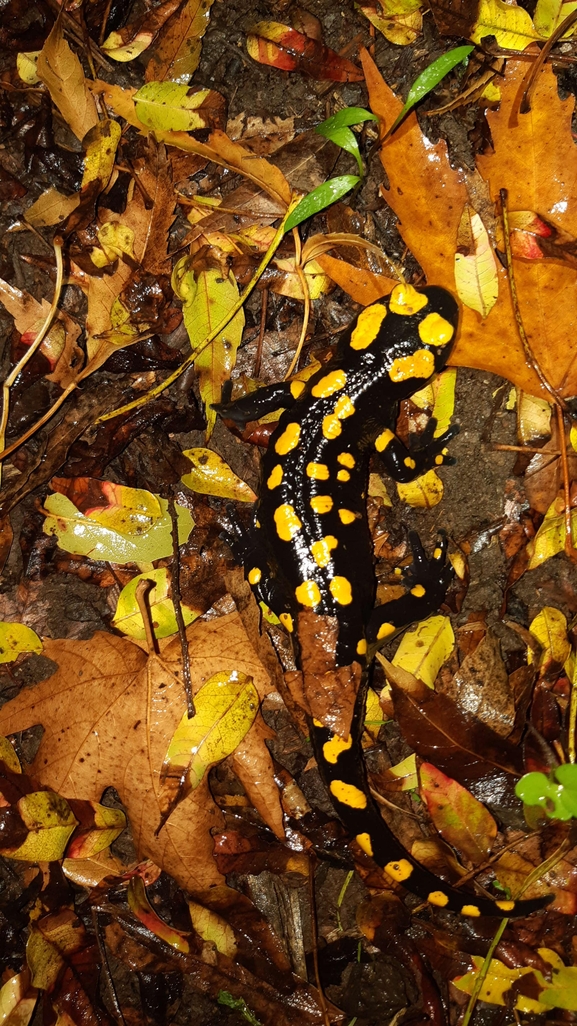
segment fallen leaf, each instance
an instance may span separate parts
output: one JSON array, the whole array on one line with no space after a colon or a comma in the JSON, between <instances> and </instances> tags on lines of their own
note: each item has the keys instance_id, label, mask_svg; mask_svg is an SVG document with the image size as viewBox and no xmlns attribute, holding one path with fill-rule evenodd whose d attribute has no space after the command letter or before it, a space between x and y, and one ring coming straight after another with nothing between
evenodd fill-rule
<instances>
[{"instance_id":1,"label":"fallen leaf","mask_svg":"<svg viewBox=\"0 0 577 1026\"><path fill-rule=\"evenodd\" d=\"M181 8L173 14L160 32L157 44L148 62L145 73L145 81L167 81L187 83L198 67L201 53L201 40L208 26L213 0L187 0Z\"/></svg>"},{"instance_id":2,"label":"fallen leaf","mask_svg":"<svg viewBox=\"0 0 577 1026\"><path fill-rule=\"evenodd\" d=\"M171 585L167 568L159 568L136 576L124 586L119 596L113 620L114 625L126 636L139 640L144 640L146 636L144 624L136 596L136 590L140 580L148 580L154 585L147 594L146 599L150 614L153 631L157 638L164 638L176 633L178 629L173 602L171 596ZM184 624L188 626L201 614L201 610L196 610L181 602L181 607Z\"/></svg>"},{"instance_id":3,"label":"fallen leaf","mask_svg":"<svg viewBox=\"0 0 577 1026\"><path fill-rule=\"evenodd\" d=\"M148 48L165 23L178 8L182 0L166 0L153 8L148 10L142 15L119 30L111 32L101 45L102 50L112 59L121 62L128 62L133 60Z\"/></svg>"},{"instance_id":4,"label":"fallen leaf","mask_svg":"<svg viewBox=\"0 0 577 1026\"><path fill-rule=\"evenodd\" d=\"M515 103L525 68L520 62L508 61L499 112L487 114L495 149L491 155L479 155L477 162L481 173L490 186L493 200L497 202L500 188L508 188L510 209L543 211L543 217L553 215L565 230L577 236L577 219L570 200L577 179L577 159L571 134L572 100L560 101L554 74L547 68L539 74L530 114L514 116ZM453 258L461 214L468 199L463 176L450 167L445 142L431 144L420 132L414 115L409 115L399 130L381 148L381 158L391 186L382 193L399 218L402 238L418 259L429 280L453 291ZM567 397L577 392L577 341L571 328L577 290L577 271L572 267L541 261L515 261L515 274L521 312L533 352L550 383ZM488 370L508 378L533 395L542 395L542 386L527 362L518 334L505 269L498 266L499 300L482 323L474 311L464 308L459 337L450 360L453 364ZM361 54L373 110L387 126L393 123L402 106L385 84L369 56ZM535 302L535 296L546 297L546 302ZM548 313L554 307L555 319Z\"/></svg>"},{"instance_id":5,"label":"fallen leaf","mask_svg":"<svg viewBox=\"0 0 577 1026\"><path fill-rule=\"evenodd\" d=\"M430 763L422 763L419 770L420 792L426 803L429 813L436 828L445 841L452 845L459 853L476 866L482 864L487 858L497 834L497 825L493 817L483 804L473 797L471 793Z\"/></svg>"},{"instance_id":6,"label":"fallen leaf","mask_svg":"<svg viewBox=\"0 0 577 1026\"><path fill-rule=\"evenodd\" d=\"M464 305L478 312L484 320L497 301L499 287L496 260L491 247L488 233L481 219L468 203L463 212L457 238L457 251L455 255L455 280L458 296Z\"/></svg>"},{"instance_id":7,"label":"fallen leaf","mask_svg":"<svg viewBox=\"0 0 577 1026\"><path fill-rule=\"evenodd\" d=\"M31 986L29 970L27 966L23 971L10 977L0 988L0 1021L3 1026L28 1026L34 1012L38 995L36 988Z\"/></svg>"},{"instance_id":8,"label":"fallen leaf","mask_svg":"<svg viewBox=\"0 0 577 1026\"><path fill-rule=\"evenodd\" d=\"M60 16L56 21L39 54L37 64L37 73L39 78L47 87L53 102L76 137L81 141L90 129L98 124L98 116L95 103L87 85L81 63L64 38Z\"/></svg>"},{"instance_id":9,"label":"fallen leaf","mask_svg":"<svg viewBox=\"0 0 577 1026\"><path fill-rule=\"evenodd\" d=\"M251 488L240 478L236 475L218 453L203 447L197 447L193 449L184 450L183 454L190 462L192 466L191 472L186 474L181 477L182 482L193 491L203 494L216 495L237 501L250 502L255 502L257 497Z\"/></svg>"},{"instance_id":10,"label":"fallen leaf","mask_svg":"<svg viewBox=\"0 0 577 1026\"><path fill-rule=\"evenodd\" d=\"M359 9L368 19L375 28L390 42L397 45L410 45L415 42L422 30L421 0L379 0L379 6L373 6L359 5Z\"/></svg>"},{"instance_id":11,"label":"fallen leaf","mask_svg":"<svg viewBox=\"0 0 577 1026\"><path fill-rule=\"evenodd\" d=\"M454 649L455 639L450 619L441 615L433 615L405 632L393 660L393 665L401 668L425 683L429 688L433 688L439 670L449 657Z\"/></svg>"},{"instance_id":12,"label":"fallen leaf","mask_svg":"<svg viewBox=\"0 0 577 1026\"><path fill-rule=\"evenodd\" d=\"M166 131L189 132L199 129L214 128L224 115L224 98L212 89L193 89L184 84L169 81L161 82L149 81L134 96L136 113L142 124L154 130Z\"/></svg>"},{"instance_id":13,"label":"fallen leaf","mask_svg":"<svg viewBox=\"0 0 577 1026\"><path fill-rule=\"evenodd\" d=\"M15 661L21 653L40 653L42 649L42 641L32 629L22 623L14 623L0 622L0 664Z\"/></svg>"},{"instance_id":14,"label":"fallen leaf","mask_svg":"<svg viewBox=\"0 0 577 1026\"><path fill-rule=\"evenodd\" d=\"M41 344L40 350L50 363L51 371L47 378L66 388L76 376L76 369L83 357L82 350L75 344L81 332L80 325L64 311L59 311L57 319ZM15 327L20 332L23 343L28 346L33 343L50 309L50 305L46 299L39 303L33 296L0 279L0 300L8 312L14 317Z\"/></svg>"},{"instance_id":15,"label":"fallen leaf","mask_svg":"<svg viewBox=\"0 0 577 1026\"><path fill-rule=\"evenodd\" d=\"M315 78L343 82L362 81L363 75L359 68L323 44L319 40L310 38L287 25L272 21L262 21L253 25L247 38L247 49L250 56L258 62L287 71L297 71Z\"/></svg>"},{"instance_id":16,"label":"fallen leaf","mask_svg":"<svg viewBox=\"0 0 577 1026\"><path fill-rule=\"evenodd\" d=\"M528 12L514 4L504 0L480 0L476 19L470 37L475 42L480 44L485 36L495 36L498 47L516 50L523 50L539 37Z\"/></svg>"},{"instance_id":17,"label":"fallen leaf","mask_svg":"<svg viewBox=\"0 0 577 1026\"><path fill-rule=\"evenodd\" d=\"M69 797L98 801L106 786L115 786L125 806L138 850L172 875L185 890L198 891L223 881L214 864L211 828L222 825L222 817L212 799L206 779L176 808L158 837L154 835L160 816L160 771L168 745L185 706L178 637L164 648L161 657L149 657L132 641L99 632L88 642L45 640L44 654L60 667L50 679L24 691L0 710L0 732L12 733L42 722L44 733L38 753L29 771L35 779ZM270 689L269 680L247 640L236 612L212 621L194 623L188 630L193 685L196 692L207 678L218 672L242 672L252 677L261 699ZM269 775L275 776L269 755Z\"/></svg>"}]
</instances>

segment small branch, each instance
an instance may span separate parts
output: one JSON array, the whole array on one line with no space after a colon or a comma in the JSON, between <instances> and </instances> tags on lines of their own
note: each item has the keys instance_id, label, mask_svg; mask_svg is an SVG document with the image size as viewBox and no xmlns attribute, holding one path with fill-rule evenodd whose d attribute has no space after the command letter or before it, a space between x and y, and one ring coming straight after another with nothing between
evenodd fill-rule
<instances>
[{"instance_id":1,"label":"small branch","mask_svg":"<svg viewBox=\"0 0 577 1026\"><path fill-rule=\"evenodd\" d=\"M299 341L291 364L285 376L285 381L291 376L298 364L307 332L309 322L311 305L310 294L304 271L302 265L302 252L300 236L296 227L293 231L293 236L295 243L295 267L303 291L304 303L304 308L303 321Z\"/></svg>"},{"instance_id":2,"label":"small branch","mask_svg":"<svg viewBox=\"0 0 577 1026\"><path fill-rule=\"evenodd\" d=\"M559 444L561 461L563 473L564 503L565 525L565 552L573 561L577 561L577 551L573 545L572 532L571 484L569 471L566 440L563 413L558 405L556 409L557 426L559 437Z\"/></svg>"},{"instance_id":3,"label":"small branch","mask_svg":"<svg viewBox=\"0 0 577 1026\"><path fill-rule=\"evenodd\" d=\"M168 501L168 508L171 519L173 554L171 581L171 593L180 642L182 655L183 683L186 697L188 718L190 719L195 716L195 710L191 675L189 649L181 603L179 549L178 526L178 519L175 501L172 495Z\"/></svg>"},{"instance_id":4,"label":"small branch","mask_svg":"<svg viewBox=\"0 0 577 1026\"><path fill-rule=\"evenodd\" d=\"M34 355L48 333L57 310L62 288L63 274L62 243L53 242L56 265L56 279L52 304L44 322L34 341L29 347L4 381L2 391L2 413L0 421L0 448L4 450L5 433L8 421L9 411L10 389L21 372ZM7 455L8 451L0 453L0 459Z\"/></svg>"},{"instance_id":5,"label":"small branch","mask_svg":"<svg viewBox=\"0 0 577 1026\"><path fill-rule=\"evenodd\" d=\"M150 656L154 653L158 655L158 647L152 624L148 595L154 586L154 582L147 579L141 579L138 583L135 590L135 595L138 606L143 622L147 646Z\"/></svg>"}]
</instances>

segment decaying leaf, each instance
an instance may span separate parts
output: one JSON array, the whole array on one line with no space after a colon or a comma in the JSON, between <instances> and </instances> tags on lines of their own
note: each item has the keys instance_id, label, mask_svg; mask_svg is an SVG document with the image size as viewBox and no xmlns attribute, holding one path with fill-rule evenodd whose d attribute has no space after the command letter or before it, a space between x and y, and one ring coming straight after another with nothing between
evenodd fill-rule
<instances>
[{"instance_id":1,"label":"decaying leaf","mask_svg":"<svg viewBox=\"0 0 577 1026\"><path fill-rule=\"evenodd\" d=\"M201 40L207 29L213 0L187 0L171 17L161 30L157 43L147 65L145 75L146 81L167 81L187 83L196 70L200 59L201 49Z\"/></svg>"},{"instance_id":2,"label":"decaying leaf","mask_svg":"<svg viewBox=\"0 0 577 1026\"><path fill-rule=\"evenodd\" d=\"M372 24L387 40L397 45L409 45L415 42L422 30L421 0L379 0L378 6L361 4L359 8Z\"/></svg>"},{"instance_id":3,"label":"decaying leaf","mask_svg":"<svg viewBox=\"0 0 577 1026\"><path fill-rule=\"evenodd\" d=\"M211 797L206 779L175 809L159 836L154 835L160 818L160 770L172 735L185 707L179 638L167 644L160 657L149 658L143 650L128 640L100 632L87 642L46 640L43 653L60 667L50 679L26 690L0 710L0 730L8 735L40 721L45 729L39 752L29 771L37 780L68 797L98 801L106 786L115 786L124 803L138 850L172 875L185 890L198 891L222 881L214 861L211 828L222 825L222 817ZM250 645L236 613L211 621L194 623L187 630L194 690L215 673L243 673L252 678L261 699L270 689L269 680ZM266 750L270 777L275 777L270 756Z\"/></svg>"},{"instance_id":4,"label":"decaying leaf","mask_svg":"<svg viewBox=\"0 0 577 1026\"><path fill-rule=\"evenodd\" d=\"M157 638L164 638L176 633L178 629L171 593L170 577L167 568L159 568L136 576L124 586L119 596L113 620L114 625L124 634L137 640L144 640L146 636L144 624L136 596L136 590L140 581L145 580L150 581L152 586L146 597L146 601L150 614L153 631ZM186 627L202 613L181 602L182 615Z\"/></svg>"},{"instance_id":5,"label":"decaying leaf","mask_svg":"<svg viewBox=\"0 0 577 1026\"><path fill-rule=\"evenodd\" d=\"M57 19L39 54L37 64L37 73L40 80L47 86L52 100L76 137L81 141L89 130L98 124L98 117L94 100L88 88L80 61L71 49L64 38L61 18Z\"/></svg>"},{"instance_id":6,"label":"decaying leaf","mask_svg":"<svg viewBox=\"0 0 577 1026\"><path fill-rule=\"evenodd\" d=\"M483 804L476 799L467 790L429 763L422 763L419 770L420 792L427 804L427 808L435 826L445 841L451 844L463 856L475 865L479 865L485 861L490 852L497 833L497 825L493 817Z\"/></svg>"},{"instance_id":7,"label":"decaying leaf","mask_svg":"<svg viewBox=\"0 0 577 1026\"><path fill-rule=\"evenodd\" d=\"M457 251L455 255L455 281L458 295L464 305L478 312L484 319L497 301L499 285L498 281L496 260L492 250L487 230L478 215L468 203L463 212L457 238Z\"/></svg>"},{"instance_id":8,"label":"decaying leaf","mask_svg":"<svg viewBox=\"0 0 577 1026\"><path fill-rule=\"evenodd\" d=\"M216 495L233 500L247 502L255 502L257 497L253 491L242 479L237 476L219 454L209 449L202 447L182 451L183 455L188 458L192 466L192 471L181 478L182 482L193 491L203 494Z\"/></svg>"},{"instance_id":9,"label":"decaying leaf","mask_svg":"<svg viewBox=\"0 0 577 1026\"><path fill-rule=\"evenodd\" d=\"M247 38L247 50L251 57L261 63L286 71L296 70L315 78L343 82L362 81L362 71L345 58L341 57L318 40L307 36L286 25L272 21L262 21L252 26L250 33Z\"/></svg>"}]
</instances>

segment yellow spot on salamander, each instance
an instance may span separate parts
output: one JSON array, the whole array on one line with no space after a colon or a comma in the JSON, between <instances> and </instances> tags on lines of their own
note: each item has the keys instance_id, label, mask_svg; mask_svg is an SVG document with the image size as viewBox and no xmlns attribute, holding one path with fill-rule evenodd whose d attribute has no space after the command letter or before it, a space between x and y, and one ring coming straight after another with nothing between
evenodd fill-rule
<instances>
[{"instance_id":1,"label":"yellow spot on salamander","mask_svg":"<svg viewBox=\"0 0 577 1026\"><path fill-rule=\"evenodd\" d=\"M337 735L333 735L330 740L324 743L323 748L323 755L327 763L336 764L340 754L344 751L349 750L352 745L352 739L350 735L345 739Z\"/></svg>"},{"instance_id":2,"label":"yellow spot on salamander","mask_svg":"<svg viewBox=\"0 0 577 1026\"><path fill-rule=\"evenodd\" d=\"M311 392L312 396L319 398L325 398L345 387L347 378L344 370L335 370L324 376L312 387Z\"/></svg>"},{"instance_id":3,"label":"yellow spot on salamander","mask_svg":"<svg viewBox=\"0 0 577 1026\"><path fill-rule=\"evenodd\" d=\"M324 726L323 722L315 718L313 718L313 724L316 728L323 729L324 729Z\"/></svg>"},{"instance_id":4,"label":"yellow spot on salamander","mask_svg":"<svg viewBox=\"0 0 577 1026\"><path fill-rule=\"evenodd\" d=\"M427 315L420 323L418 327L418 332L421 339L425 344L437 346L444 346L450 341L454 333L454 328L447 320L437 313L434 312Z\"/></svg>"},{"instance_id":5,"label":"yellow spot on salamander","mask_svg":"<svg viewBox=\"0 0 577 1026\"><path fill-rule=\"evenodd\" d=\"M337 480L342 482L346 482L350 480L350 474L348 470L343 470L337 471Z\"/></svg>"},{"instance_id":6,"label":"yellow spot on salamander","mask_svg":"<svg viewBox=\"0 0 577 1026\"><path fill-rule=\"evenodd\" d=\"M416 465L416 464L415 460L411 457L406 457L403 462L406 467L410 469L415 469Z\"/></svg>"},{"instance_id":7,"label":"yellow spot on salamander","mask_svg":"<svg viewBox=\"0 0 577 1026\"><path fill-rule=\"evenodd\" d=\"M357 654L362 656L366 654L367 650L367 643L365 639L361 639L356 646L356 650Z\"/></svg>"},{"instance_id":8,"label":"yellow spot on salamander","mask_svg":"<svg viewBox=\"0 0 577 1026\"><path fill-rule=\"evenodd\" d=\"M361 849L367 854L372 857L373 855L373 850L370 836L367 832L356 835L355 839Z\"/></svg>"},{"instance_id":9,"label":"yellow spot on salamander","mask_svg":"<svg viewBox=\"0 0 577 1026\"><path fill-rule=\"evenodd\" d=\"M342 523L346 525L353 523L357 519L355 513L347 509L342 508L338 510L338 515Z\"/></svg>"},{"instance_id":10,"label":"yellow spot on salamander","mask_svg":"<svg viewBox=\"0 0 577 1026\"><path fill-rule=\"evenodd\" d=\"M311 544L311 553L315 561L319 567L326 567L331 560L331 550L335 549L338 545L338 541L336 537L329 535Z\"/></svg>"},{"instance_id":11,"label":"yellow spot on salamander","mask_svg":"<svg viewBox=\"0 0 577 1026\"><path fill-rule=\"evenodd\" d=\"M293 619L291 615L287 612L279 614L279 619L282 624L289 633L292 633L294 629Z\"/></svg>"},{"instance_id":12,"label":"yellow spot on salamander","mask_svg":"<svg viewBox=\"0 0 577 1026\"><path fill-rule=\"evenodd\" d=\"M326 464L313 462L308 462L306 469L306 473L308 477L320 480L329 480L329 469Z\"/></svg>"},{"instance_id":13,"label":"yellow spot on salamander","mask_svg":"<svg viewBox=\"0 0 577 1026\"><path fill-rule=\"evenodd\" d=\"M275 451L280 455L285 455L296 447L299 442L301 429L299 424L295 422L289 423L284 431L275 442Z\"/></svg>"},{"instance_id":14,"label":"yellow spot on salamander","mask_svg":"<svg viewBox=\"0 0 577 1026\"><path fill-rule=\"evenodd\" d=\"M443 555L443 551L441 547L436 547L434 550L433 554L433 558L437 560L441 559Z\"/></svg>"},{"instance_id":15,"label":"yellow spot on salamander","mask_svg":"<svg viewBox=\"0 0 577 1026\"><path fill-rule=\"evenodd\" d=\"M393 624L386 622L379 627L377 635L377 640L382 640L391 635L395 633L397 629Z\"/></svg>"},{"instance_id":16,"label":"yellow spot on salamander","mask_svg":"<svg viewBox=\"0 0 577 1026\"><path fill-rule=\"evenodd\" d=\"M395 437L394 433L389 429L385 429L380 433L375 442L375 447L378 452L383 452Z\"/></svg>"},{"instance_id":17,"label":"yellow spot on salamander","mask_svg":"<svg viewBox=\"0 0 577 1026\"><path fill-rule=\"evenodd\" d=\"M271 490L279 486L282 481L283 475L283 470L280 464L277 464L273 469L270 474L267 480L267 487Z\"/></svg>"},{"instance_id":18,"label":"yellow spot on salamander","mask_svg":"<svg viewBox=\"0 0 577 1026\"><path fill-rule=\"evenodd\" d=\"M426 593L425 587L421 584L416 584L411 590L410 588L410 593L415 597L419 598L423 597Z\"/></svg>"},{"instance_id":19,"label":"yellow spot on salamander","mask_svg":"<svg viewBox=\"0 0 577 1026\"><path fill-rule=\"evenodd\" d=\"M476 905L464 905L461 909L461 914L466 915L473 917L478 917L482 914L479 909Z\"/></svg>"},{"instance_id":20,"label":"yellow spot on salamander","mask_svg":"<svg viewBox=\"0 0 577 1026\"><path fill-rule=\"evenodd\" d=\"M319 495L311 497L310 501L310 506L314 512L321 515L330 512L333 506L333 500L331 496L327 495Z\"/></svg>"},{"instance_id":21,"label":"yellow spot on salamander","mask_svg":"<svg viewBox=\"0 0 577 1026\"><path fill-rule=\"evenodd\" d=\"M406 859L400 859L400 860L389 862L384 866L384 870L390 878L398 882L402 882L408 879L411 875L413 871L413 865Z\"/></svg>"},{"instance_id":22,"label":"yellow spot on salamander","mask_svg":"<svg viewBox=\"0 0 577 1026\"><path fill-rule=\"evenodd\" d=\"M283 504L276 509L274 513L274 518L277 531L279 538L284 541L290 542L296 533L298 533L302 527L302 523L296 513L292 505L288 504Z\"/></svg>"},{"instance_id":23,"label":"yellow spot on salamander","mask_svg":"<svg viewBox=\"0 0 577 1026\"><path fill-rule=\"evenodd\" d=\"M295 589L295 595L298 602L302 605L309 607L316 607L321 601L321 594L318 585L313 580L306 580Z\"/></svg>"},{"instance_id":24,"label":"yellow spot on salamander","mask_svg":"<svg viewBox=\"0 0 577 1026\"><path fill-rule=\"evenodd\" d=\"M351 585L347 578L340 576L335 576L329 583L329 589L334 599L341 605L349 605L352 601L352 592Z\"/></svg>"},{"instance_id":25,"label":"yellow spot on salamander","mask_svg":"<svg viewBox=\"0 0 577 1026\"><path fill-rule=\"evenodd\" d=\"M376 303L362 311L358 318L357 323L351 337L350 346L355 350L361 350L365 349L373 343L377 337L382 324L387 314L387 309L385 305Z\"/></svg>"},{"instance_id":26,"label":"yellow spot on salamander","mask_svg":"<svg viewBox=\"0 0 577 1026\"><path fill-rule=\"evenodd\" d=\"M351 416L355 411L355 407L349 396L343 394L337 401L334 408L334 415L341 420Z\"/></svg>"},{"instance_id":27,"label":"yellow spot on salamander","mask_svg":"<svg viewBox=\"0 0 577 1026\"><path fill-rule=\"evenodd\" d=\"M412 285L401 283L394 288L391 294L389 302L389 310L393 313L406 316L411 316L423 308L428 304L428 300L427 296L418 292Z\"/></svg>"},{"instance_id":28,"label":"yellow spot on salamander","mask_svg":"<svg viewBox=\"0 0 577 1026\"><path fill-rule=\"evenodd\" d=\"M356 461L352 454L346 452L342 452L337 457L337 462L341 465L349 469L354 468Z\"/></svg>"},{"instance_id":29,"label":"yellow spot on salamander","mask_svg":"<svg viewBox=\"0 0 577 1026\"><path fill-rule=\"evenodd\" d=\"M435 366L433 353L428 350L417 350L414 354L399 358L393 361L389 374L390 377L393 382L400 382L416 378L426 379L432 376L435 370Z\"/></svg>"},{"instance_id":30,"label":"yellow spot on salamander","mask_svg":"<svg viewBox=\"0 0 577 1026\"><path fill-rule=\"evenodd\" d=\"M302 393L306 387L304 382L299 380L293 380L290 385L290 392L293 398L297 399Z\"/></svg>"},{"instance_id":31,"label":"yellow spot on salamander","mask_svg":"<svg viewBox=\"0 0 577 1026\"><path fill-rule=\"evenodd\" d=\"M255 585L259 583L263 574L259 568L255 567L250 570L247 576L248 581L251 585Z\"/></svg>"},{"instance_id":32,"label":"yellow spot on salamander","mask_svg":"<svg viewBox=\"0 0 577 1026\"><path fill-rule=\"evenodd\" d=\"M448 895L441 891L437 890L429 893L427 899L429 903L439 907L443 907L447 905L449 901Z\"/></svg>"},{"instance_id":33,"label":"yellow spot on salamander","mask_svg":"<svg viewBox=\"0 0 577 1026\"><path fill-rule=\"evenodd\" d=\"M515 902L511 900L500 900L495 902L496 907L500 910L506 912L512 911L515 907Z\"/></svg>"},{"instance_id":34,"label":"yellow spot on salamander","mask_svg":"<svg viewBox=\"0 0 577 1026\"><path fill-rule=\"evenodd\" d=\"M438 454L435 458L434 463L439 466L443 464L444 460L444 458L442 454Z\"/></svg>"},{"instance_id":35,"label":"yellow spot on salamander","mask_svg":"<svg viewBox=\"0 0 577 1026\"><path fill-rule=\"evenodd\" d=\"M341 781L336 780L330 782L330 791L337 801L352 808L363 809L367 807L367 798L366 794L354 785Z\"/></svg>"},{"instance_id":36,"label":"yellow spot on salamander","mask_svg":"<svg viewBox=\"0 0 577 1026\"><path fill-rule=\"evenodd\" d=\"M322 423L322 432L324 437L330 440L337 438L341 434L342 428L339 418L332 414L324 417Z\"/></svg>"}]
</instances>

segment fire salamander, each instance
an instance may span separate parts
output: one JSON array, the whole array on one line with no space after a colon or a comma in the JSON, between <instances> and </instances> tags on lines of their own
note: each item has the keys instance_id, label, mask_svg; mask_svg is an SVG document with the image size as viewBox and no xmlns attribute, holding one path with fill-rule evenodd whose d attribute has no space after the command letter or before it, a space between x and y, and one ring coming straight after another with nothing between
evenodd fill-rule
<instances>
[{"instance_id":1,"label":"fire salamander","mask_svg":"<svg viewBox=\"0 0 577 1026\"><path fill-rule=\"evenodd\" d=\"M404 597L376 608L372 545L365 504L370 453L377 450L394 480L405 482L446 461L446 445L454 430L433 439L434 421L417 446L408 450L394 434L398 401L421 389L446 363L458 329L458 306L451 294L441 288L397 284L390 296L362 310L354 326L342 338L334 357L306 382L297 380L264 388L233 403L218 406L219 413L242 423L284 406L263 463L262 484L251 537L242 544L246 575L259 600L267 603L293 638L303 674L332 674L335 680L359 689L349 736L340 736L317 718L312 721L311 730L318 766L340 819L364 851L374 858L388 876L433 905L469 916L491 915L524 916L542 907L549 899L509 901L472 896L450 886L418 863L391 832L369 794L360 747L368 663L377 648L402 627L427 616L441 604L451 578L444 539L427 559L417 536L412 535L413 563Z\"/></svg>"}]
</instances>

